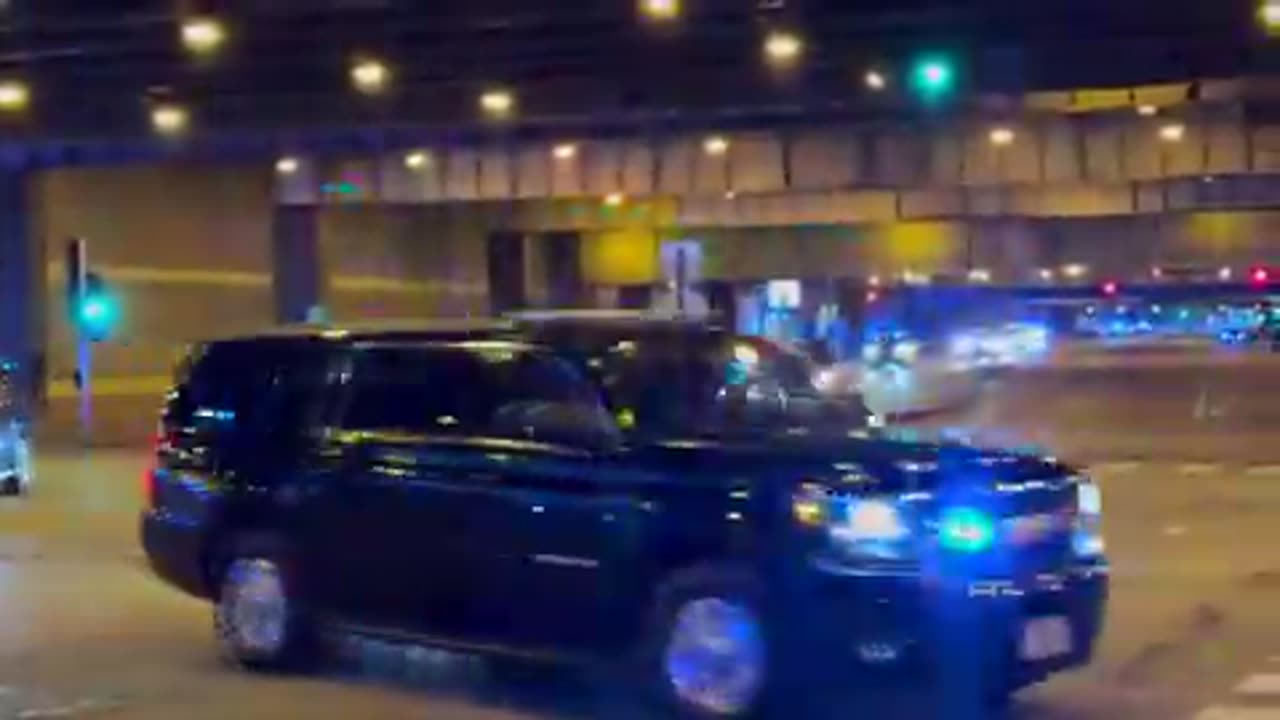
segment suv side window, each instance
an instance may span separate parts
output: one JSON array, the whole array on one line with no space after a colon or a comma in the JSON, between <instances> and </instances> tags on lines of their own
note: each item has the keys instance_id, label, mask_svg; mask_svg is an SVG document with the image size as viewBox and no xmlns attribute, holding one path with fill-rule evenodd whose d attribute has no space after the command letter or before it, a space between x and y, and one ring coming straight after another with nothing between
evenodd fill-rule
<instances>
[{"instance_id":1,"label":"suv side window","mask_svg":"<svg viewBox=\"0 0 1280 720\"><path fill-rule=\"evenodd\" d=\"M482 428L491 408L486 408L490 401L482 390L485 381L484 374L474 357L464 350L451 348L368 347L356 350L353 363L353 383L341 426L348 430L395 430L436 434L468 434Z\"/></svg>"},{"instance_id":2,"label":"suv side window","mask_svg":"<svg viewBox=\"0 0 1280 720\"><path fill-rule=\"evenodd\" d=\"M496 405L490 424L490 433L496 436L573 444L598 443L616 435L617 428L602 403L599 389L580 375L568 361L540 352L523 352L489 362Z\"/></svg>"},{"instance_id":3,"label":"suv side window","mask_svg":"<svg viewBox=\"0 0 1280 720\"><path fill-rule=\"evenodd\" d=\"M180 369L179 382L172 395L165 412L166 423L192 429L201 434L220 434L230 428L244 429L256 427L262 420L260 399L271 381L273 368L254 347L232 343L215 343L199 351L191 358L189 367Z\"/></svg>"}]
</instances>

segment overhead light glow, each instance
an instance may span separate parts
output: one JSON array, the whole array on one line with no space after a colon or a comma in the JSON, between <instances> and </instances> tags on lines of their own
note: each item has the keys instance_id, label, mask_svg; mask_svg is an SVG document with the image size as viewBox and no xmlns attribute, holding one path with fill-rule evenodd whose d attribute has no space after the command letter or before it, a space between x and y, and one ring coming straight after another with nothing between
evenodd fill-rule
<instances>
[{"instance_id":1,"label":"overhead light glow","mask_svg":"<svg viewBox=\"0 0 1280 720\"><path fill-rule=\"evenodd\" d=\"M1089 271L1088 266L1077 263L1073 263L1062 266L1062 272L1065 277L1072 279L1077 279L1086 275Z\"/></svg>"},{"instance_id":2,"label":"overhead light glow","mask_svg":"<svg viewBox=\"0 0 1280 720\"><path fill-rule=\"evenodd\" d=\"M178 105L170 104L156 106L151 113L151 119L153 127L157 132L170 135L182 133L189 127L189 115L186 109Z\"/></svg>"},{"instance_id":3,"label":"overhead light glow","mask_svg":"<svg viewBox=\"0 0 1280 720\"><path fill-rule=\"evenodd\" d=\"M1219 268L1217 276L1220 281L1229 281L1233 275L1232 267L1224 266Z\"/></svg>"},{"instance_id":4,"label":"overhead light glow","mask_svg":"<svg viewBox=\"0 0 1280 720\"><path fill-rule=\"evenodd\" d=\"M8 112L14 112L26 109L29 104L30 98L29 88L25 83L15 80L0 81L0 110Z\"/></svg>"},{"instance_id":5,"label":"overhead light glow","mask_svg":"<svg viewBox=\"0 0 1280 720\"><path fill-rule=\"evenodd\" d=\"M1280 1L1276 0L1264 0L1259 8L1259 19L1263 26L1269 33L1280 32Z\"/></svg>"},{"instance_id":6,"label":"overhead light glow","mask_svg":"<svg viewBox=\"0 0 1280 720\"><path fill-rule=\"evenodd\" d=\"M1157 115L1159 111L1156 105L1148 104L1142 104L1137 107L1137 112L1140 116L1147 117L1151 117Z\"/></svg>"},{"instance_id":7,"label":"overhead light glow","mask_svg":"<svg viewBox=\"0 0 1280 720\"><path fill-rule=\"evenodd\" d=\"M1054 280L1055 275L1054 271L1048 268L1039 268L1038 275L1041 280L1046 282Z\"/></svg>"},{"instance_id":8,"label":"overhead light glow","mask_svg":"<svg viewBox=\"0 0 1280 720\"><path fill-rule=\"evenodd\" d=\"M765 38L764 49L765 55L769 63L776 66L785 66L793 64L800 56L804 49L804 44L801 38L794 33L783 31L773 31Z\"/></svg>"},{"instance_id":9,"label":"overhead light glow","mask_svg":"<svg viewBox=\"0 0 1280 720\"><path fill-rule=\"evenodd\" d=\"M403 161L406 168L412 170L419 170L426 167L430 162L430 156L426 151L416 150L405 154Z\"/></svg>"},{"instance_id":10,"label":"overhead light glow","mask_svg":"<svg viewBox=\"0 0 1280 720\"><path fill-rule=\"evenodd\" d=\"M680 0L640 0L640 10L647 17L656 20L672 20L680 16Z\"/></svg>"},{"instance_id":11,"label":"overhead light glow","mask_svg":"<svg viewBox=\"0 0 1280 720\"><path fill-rule=\"evenodd\" d=\"M481 108L489 117L500 118L509 116L515 108L515 98L510 92L503 90L491 90L481 94L479 102Z\"/></svg>"},{"instance_id":12,"label":"overhead light glow","mask_svg":"<svg viewBox=\"0 0 1280 720\"><path fill-rule=\"evenodd\" d=\"M873 69L866 72L863 79L866 87L871 90L878 91L885 89L887 86L887 77L879 71Z\"/></svg>"},{"instance_id":13,"label":"overhead light glow","mask_svg":"<svg viewBox=\"0 0 1280 720\"><path fill-rule=\"evenodd\" d=\"M1181 123L1168 123L1160 127L1159 136L1162 141L1172 143L1180 142L1184 138L1186 127Z\"/></svg>"},{"instance_id":14,"label":"overhead light glow","mask_svg":"<svg viewBox=\"0 0 1280 720\"><path fill-rule=\"evenodd\" d=\"M727 200L734 200L737 196L737 192L733 190L727 190L724 194L724 198Z\"/></svg>"},{"instance_id":15,"label":"overhead light glow","mask_svg":"<svg viewBox=\"0 0 1280 720\"><path fill-rule=\"evenodd\" d=\"M991 281L991 272L985 268L973 268L968 273L968 278L970 282L977 283L987 283Z\"/></svg>"},{"instance_id":16,"label":"overhead light glow","mask_svg":"<svg viewBox=\"0 0 1280 720\"><path fill-rule=\"evenodd\" d=\"M992 129L989 133L989 140L992 145L998 147L1002 147L1010 145L1014 142L1016 135L1014 131L1010 128L1001 126Z\"/></svg>"},{"instance_id":17,"label":"overhead light glow","mask_svg":"<svg viewBox=\"0 0 1280 720\"><path fill-rule=\"evenodd\" d=\"M389 67L384 63L376 59L366 58L353 63L350 72L351 80L355 88L359 91L366 94L377 94L383 92L389 84L391 79L391 73Z\"/></svg>"},{"instance_id":18,"label":"overhead light glow","mask_svg":"<svg viewBox=\"0 0 1280 720\"><path fill-rule=\"evenodd\" d=\"M193 17L184 21L181 26L181 37L183 45L190 51L197 54L208 54L216 51L223 45L226 39L226 30L223 24L215 18L209 17Z\"/></svg>"},{"instance_id":19,"label":"overhead light glow","mask_svg":"<svg viewBox=\"0 0 1280 720\"><path fill-rule=\"evenodd\" d=\"M625 195L619 192L614 192L605 196L604 203L606 206L615 207L622 205L625 200Z\"/></svg>"},{"instance_id":20,"label":"overhead light glow","mask_svg":"<svg viewBox=\"0 0 1280 720\"><path fill-rule=\"evenodd\" d=\"M727 138L717 135L708 137L704 140L703 145L704 152L709 155L716 156L721 156L727 153L730 144Z\"/></svg>"},{"instance_id":21,"label":"overhead light glow","mask_svg":"<svg viewBox=\"0 0 1280 720\"><path fill-rule=\"evenodd\" d=\"M297 157L289 156L278 158L275 165L276 172L282 175L291 175L297 172L300 168L300 162Z\"/></svg>"},{"instance_id":22,"label":"overhead light glow","mask_svg":"<svg viewBox=\"0 0 1280 720\"><path fill-rule=\"evenodd\" d=\"M568 160L577 156L578 149L576 144L572 143L560 143L554 147L552 153L554 158L558 160Z\"/></svg>"}]
</instances>

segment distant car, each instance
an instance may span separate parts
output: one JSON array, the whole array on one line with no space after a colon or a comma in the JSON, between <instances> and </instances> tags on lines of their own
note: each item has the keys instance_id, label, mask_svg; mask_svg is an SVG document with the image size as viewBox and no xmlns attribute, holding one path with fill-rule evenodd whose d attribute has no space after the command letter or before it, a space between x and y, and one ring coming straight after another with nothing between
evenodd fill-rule
<instances>
[{"instance_id":1,"label":"distant car","mask_svg":"<svg viewBox=\"0 0 1280 720\"><path fill-rule=\"evenodd\" d=\"M1217 336L1218 342L1224 345L1235 346L1241 346L1248 345L1265 340L1262 332L1259 328L1247 327L1233 327L1231 328L1225 328L1219 331Z\"/></svg>"},{"instance_id":2,"label":"distant car","mask_svg":"<svg viewBox=\"0 0 1280 720\"><path fill-rule=\"evenodd\" d=\"M29 421L21 409L21 402L16 383L17 364L0 360L0 495L19 495L27 493L32 485L33 466L31 457Z\"/></svg>"},{"instance_id":3,"label":"distant car","mask_svg":"<svg viewBox=\"0 0 1280 720\"><path fill-rule=\"evenodd\" d=\"M317 639L338 630L508 657L625 664L668 706L693 717L740 718L779 700L817 668L849 674L868 664L928 665L939 649L934 632L939 587L958 587L979 610L984 644L951 649L987 669L993 700L1090 658L1101 626L1108 584L1097 489L1080 471L1047 458L902 440L865 429L816 401L793 402L789 377L769 375L739 338L711 327L678 321L543 316L475 327L319 331L246 337L204 344L182 365L165 407L141 523L142 542L154 572L175 586L213 603L218 638L227 655L248 668L292 667L314 658Z\"/></svg>"}]
</instances>

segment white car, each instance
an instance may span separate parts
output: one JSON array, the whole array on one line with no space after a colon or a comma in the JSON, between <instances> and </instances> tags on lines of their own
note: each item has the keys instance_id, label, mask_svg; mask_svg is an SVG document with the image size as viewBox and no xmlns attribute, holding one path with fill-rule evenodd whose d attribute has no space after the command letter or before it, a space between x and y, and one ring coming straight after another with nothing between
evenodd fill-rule
<instances>
[{"instance_id":1,"label":"white car","mask_svg":"<svg viewBox=\"0 0 1280 720\"><path fill-rule=\"evenodd\" d=\"M0 496L21 495L29 491L33 476L30 446L26 424L16 420L11 420L6 422L0 422Z\"/></svg>"}]
</instances>

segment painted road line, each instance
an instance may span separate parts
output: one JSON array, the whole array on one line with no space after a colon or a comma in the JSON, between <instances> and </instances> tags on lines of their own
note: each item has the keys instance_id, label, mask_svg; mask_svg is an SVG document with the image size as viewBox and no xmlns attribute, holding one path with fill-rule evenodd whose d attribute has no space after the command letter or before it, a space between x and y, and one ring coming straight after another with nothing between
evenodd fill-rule
<instances>
[{"instance_id":1,"label":"painted road line","mask_svg":"<svg viewBox=\"0 0 1280 720\"><path fill-rule=\"evenodd\" d=\"M1181 475L1188 476L1199 476L1220 473L1223 469L1223 465L1214 463L1185 463L1178 466L1178 471Z\"/></svg>"},{"instance_id":2,"label":"painted road line","mask_svg":"<svg viewBox=\"0 0 1280 720\"><path fill-rule=\"evenodd\" d=\"M1280 701L1280 674L1268 673L1250 675L1236 687L1234 692L1238 694L1253 697L1274 697Z\"/></svg>"},{"instance_id":3,"label":"painted road line","mask_svg":"<svg viewBox=\"0 0 1280 720\"><path fill-rule=\"evenodd\" d=\"M1194 720L1280 720L1280 708L1252 707L1242 707L1214 706L1202 710L1194 716Z\"/></svg>"},{"instance_id":4,"label":"painted road line","mask_svg":"<svg viewBox=\"0 0 1280 720\"><path fill-rule=\"evenodd\" d=\"M1134 472L1141 468L1142 463L1129 461L1121 461L1119 462L1109 462L1090 465L1088 469L1094 473L1112 475L1129 474Z\"/></svg>"},{"instance_id":5,"label":"painted road line","mask_svg":"<svg viewBox=\"0 0 1280 720\"><path fill-rule=\"evenodd\" d=\"M1280 477L1280 465L1257 465L1246 468L1245 475L1252 477Z\"/></svg>"}]
</instances>

